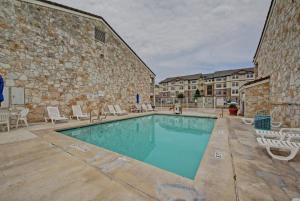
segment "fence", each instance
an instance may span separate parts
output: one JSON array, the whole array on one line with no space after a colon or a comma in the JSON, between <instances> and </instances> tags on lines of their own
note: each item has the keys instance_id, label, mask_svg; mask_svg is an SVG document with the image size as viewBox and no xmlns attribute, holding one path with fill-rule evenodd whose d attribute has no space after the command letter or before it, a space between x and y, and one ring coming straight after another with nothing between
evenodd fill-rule
<instances>
[{"instance_id":1,"label":"fence","mask_svg":"<svg viewBox=\"0 0 300 201\"><path fill-rule=\"evenodd\" d=\"M187 98L177 98L173 97L175 98L161 98L156 102L156 106L159 107L170 107L175 104L178 103L180 103L183 107L188 108L216 108L223 107L225 102L226 102L224 98L222 97L201 97L197 98L192 102Z\"/></svg>"}]
</instances>

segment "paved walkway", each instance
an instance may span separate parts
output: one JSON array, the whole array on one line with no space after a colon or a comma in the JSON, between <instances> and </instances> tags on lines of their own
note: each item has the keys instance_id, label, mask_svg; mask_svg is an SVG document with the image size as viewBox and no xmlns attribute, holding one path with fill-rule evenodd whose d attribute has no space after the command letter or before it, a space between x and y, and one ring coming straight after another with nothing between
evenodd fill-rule
<instances>
[{"instance_id":1,"label":"paved walkway","mask_svg":"<svg viewBox=\"0 0 300 201\"><path fill-rule=\"evenodd\" d=\"M269 157L265 149L258 146L253 127L249 125L242 124L240 119L234 118L228 118L227 123L229 127L229 145L231 149L236 176L236 183L239 200L244 201L290 201L294 198L300 198L300 154L298 154L296 158L288 162L273 160Z\"/></svg>"}]
</instances>

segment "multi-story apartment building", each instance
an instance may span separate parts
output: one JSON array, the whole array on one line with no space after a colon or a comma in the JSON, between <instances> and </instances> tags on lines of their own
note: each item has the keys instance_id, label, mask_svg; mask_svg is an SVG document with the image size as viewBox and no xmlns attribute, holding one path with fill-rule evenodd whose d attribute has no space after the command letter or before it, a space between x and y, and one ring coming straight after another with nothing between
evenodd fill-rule
<instances>
[{"instance_id":1,"label":"multi-story apartment building","mask_svg":"<svg viewBox=\"0 0 300 201\"><path fill-rule=\"evenodd\" d=\"M254 80L254 68L240 68L242 69L225 70L221 71L217 71L213 73L204 75L205 85L205 96L207 96L224 97L226 100L239 101L239 87L243 85L245 83Z\"/></svg>"},{"instance_id":2,"label":"multi-story apartment building","mask_svg":"<svg viewBox=\"0 0 300 201\"><path fill-rule=\"evenodd\" d=\"M183 76L173 77L167 78L159 83L159 97L163 99L168 99L175 98L180 93L184 94L188 99L189 102L192 102L195 93L198 88L201 96L210 97L224 97L226 100L239 101L239 87L246 83L246 82L254 80L254 68L240 68L242 69L225 70L221 71L217 71L213 73L207 74L199 74Z\"/></svg>"},{"instance_id":3,"label":"multi-story apartment building","mask_svg":"<svg viewBox=\"0 0 300 201\"><path fill-rule=\"evenodd\" d=\"M204 95L204 79L202 74L193 74L195 75L190 75L174 77L167 78L165 79L159 83L160 97L167 100L168 102L168 99L176 98L178 94L184 94L184 97L188 99L188 101L194 100L193 99L194 95L197 89L198 89L201 95Z\"/></svg>"}]
</instances>

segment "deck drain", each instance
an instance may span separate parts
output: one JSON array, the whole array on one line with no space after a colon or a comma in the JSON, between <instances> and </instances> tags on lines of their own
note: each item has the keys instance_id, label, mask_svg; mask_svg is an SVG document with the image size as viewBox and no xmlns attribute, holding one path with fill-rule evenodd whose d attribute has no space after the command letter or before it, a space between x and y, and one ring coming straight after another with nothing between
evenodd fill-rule
<instances>
[{"instance_id":1,"label":"deck drain","mask_svg":"<svg viewBox=\"0 0 300 201\"><path fill-rule=\"evenodd\" d=\"M223 159L223 154L220 152L216 151L215 154L215 158L218 159Z\"/></svg>"}]
</instances>

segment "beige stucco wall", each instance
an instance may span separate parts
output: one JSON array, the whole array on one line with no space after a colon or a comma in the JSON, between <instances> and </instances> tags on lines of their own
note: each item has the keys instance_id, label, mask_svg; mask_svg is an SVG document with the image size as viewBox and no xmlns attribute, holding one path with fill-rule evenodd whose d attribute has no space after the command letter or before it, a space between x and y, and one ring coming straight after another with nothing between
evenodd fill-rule
<instances>
[{"instance_id":1,"label":"beige stucco wall","mask_svg":"<svg viewBox=\"0 0 300 201\"><path fill-rule=\"evenodd\" d=\"M277 121L284 121L285 126L300 127L300 48L300 1L296 0L275 0L262 40L261 45L258 50L255 60L258 66L258 77L264 77L270 75L270 98L272 110L272 117Z\"/></svg>"},{"instance_id":2,"label":"beige stucco wall","mask_svg":"<svg viewBox=\"0 0 300 201\"><path fill-rule=\"evenodd\" d=\"M85 110L89 107L96 109L100 105L117 103L127 111L131 105L135 103L135 95L139 93L143 102L150 102L150 95L153 91L153 83L151 88L150 78L155 76L111 30L102 20L90 18L79 14L67 12L57 9L15 0L1 0L0 5L0 72L4 77L6 86L25 87L25 103L31 109L30 116L31 120L39 120L43 119L45 107L49 105L57 105L64 114L71 114L71 104L81 104ZM96 42L94 38L94 29L95 25L106 33L106 43ZM99 92L105 94L102 98L90 98L88 94L95 94Z\"/></svg>"}]
</instances>

